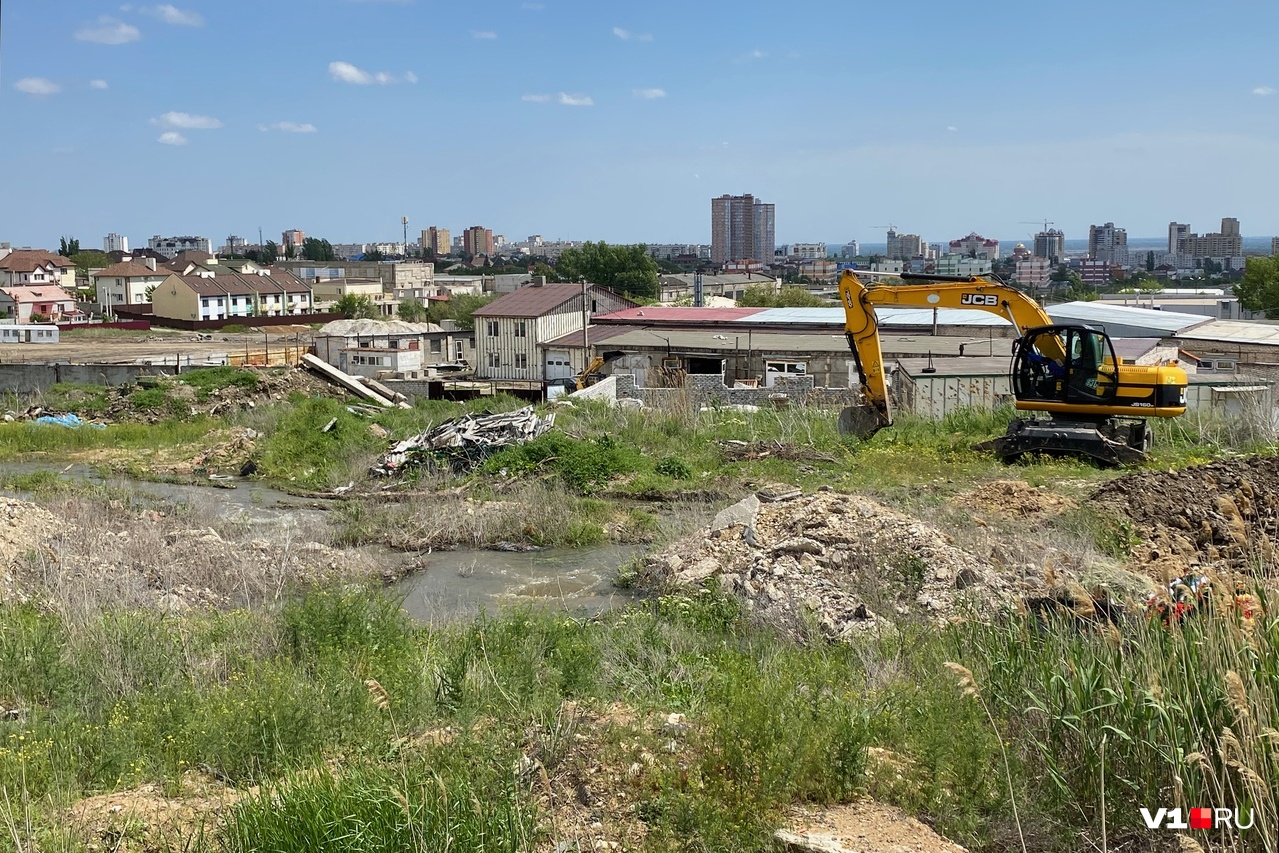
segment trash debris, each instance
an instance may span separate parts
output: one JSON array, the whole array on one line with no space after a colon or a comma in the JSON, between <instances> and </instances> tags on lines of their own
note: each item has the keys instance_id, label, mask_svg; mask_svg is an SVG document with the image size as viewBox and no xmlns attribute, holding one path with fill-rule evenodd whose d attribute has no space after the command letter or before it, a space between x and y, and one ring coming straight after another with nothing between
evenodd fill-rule
<instances>
[{"instance_id":1,"label":"trash debris","mask_svg":"<svg viewBox=\"0 0 1279 853\"><path fill-rule=\"evenodd\" d=\"M56 415L42 415L35 418L36 423L48 425L55 425L70 428L77 428L87 425L94 428L101 429L105 429L104 424L90 423L82 420L75 413L68 413Z\"/></svg>"},{"instance_id":2,"label":"trash debris","mask_svg":"<svg viewBox=\"0 0 1279 853\"><path fill-rule=\"evenodd\" d=\"M507 413L470 415L444 422L429 430L399 442L369 470L375 476L394 476L421 465L429 459L447 460L455 469L467 470L478 464L494 451L503 447L529 442L546 433L554 425L554 414L538 417L531 406Z\"/></svg>"},{"instance_id":3,"label":"trash debris","mask_svg":"<svg viewBox=\"0 0 1279 853\"><path fill-rule=\"evenodd\" d=\"M338 422L338 418L334 417L321 429L321 433L322 432L326 433L331 431L336 426Z\"/></svg>"}]
</instances>

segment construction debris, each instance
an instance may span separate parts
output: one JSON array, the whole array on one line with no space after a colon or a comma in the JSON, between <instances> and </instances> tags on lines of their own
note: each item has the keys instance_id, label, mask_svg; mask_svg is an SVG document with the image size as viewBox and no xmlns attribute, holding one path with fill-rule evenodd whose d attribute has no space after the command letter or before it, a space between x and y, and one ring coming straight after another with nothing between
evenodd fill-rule
<instances>
[{"instance_id":1,"label":"construction debris","mask_svg":"<svg viewBox=\"0 0 1279 853\"><path fill-rule=\"evenodd\" d=\"M554 423L554 414L538 417L531 406L507 413L470 415L444 422L429 430L399 442L370 469L374 476L396 476L432 460L448 462L454 469L467 470L477 465L495 450L532 441L550 430Z\"/></svg>"},{"instance_id":2,"label":"construction debris","mask_svg":"<svg viewBox=\"0 0 1279 853\"><path fill-rule=\"evenodd\" d=\"M303 366L347 390L384 408L411 408L411 405L403 401L397 402L388 398L371 387L360 377L348 374L308 353L302 356L301 362Z\"/></svg>"}]
</instances>

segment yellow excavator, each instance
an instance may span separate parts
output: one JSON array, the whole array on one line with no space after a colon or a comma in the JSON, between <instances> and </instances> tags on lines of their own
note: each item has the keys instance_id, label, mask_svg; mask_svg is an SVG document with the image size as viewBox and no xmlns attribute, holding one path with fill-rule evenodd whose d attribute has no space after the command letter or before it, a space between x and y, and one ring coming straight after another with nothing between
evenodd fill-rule
<instances>
[{"instance_id":1,"label":"yellow excavator","mask_svg":"<svg viewBox=\"0 0 1279 853\"><path fill-rule=\"evenodd\" d=\"M839 431L866 439L893 422L875 306L976 309L1007 318L1017 329L1010 378L1017 410L1047 413L1050 418L1015 418L1004 435L976 446L1010 462L1025 454L1082 455L1110 465L1141 463L1150 447L1153 435L1146 419L1179 417L1186 409L1187 375L1176 363L1146 366L1125 363L1116 356L1112 342L1104 332L1086 326L1056 324L1033 299L1014 288L979 276L959 277L911 274L893 277L901 283L865 285L852 270L842 272L839 282L840 299L846 315L846 333L859 378L863 403L841 411Z\"/></svg>"}]
</instances>

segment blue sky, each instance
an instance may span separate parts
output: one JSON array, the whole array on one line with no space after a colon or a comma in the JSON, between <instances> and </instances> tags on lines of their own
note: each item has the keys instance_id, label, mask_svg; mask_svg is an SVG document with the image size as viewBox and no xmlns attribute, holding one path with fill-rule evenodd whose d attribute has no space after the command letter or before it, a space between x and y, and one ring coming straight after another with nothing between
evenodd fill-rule
<instances>
[{"instance_id":1,"label":"blue sky","mask_svg":"<svg viewBox=\"0 0 1279 853\"><path fill-rule=\"evenodd\" d=\"M19 245L55 245L61 233L97 247L107 231L125 233L138 245L153 233L257 236L294 228L338 242L397 239L406 214L412 235L432 223L455 230L480 223L510 237L709 243L709 198L749 192L777 205L777 241L881 240L886 223L939 242L974 230L1003 239L1025 239L1033 220L1051 219L1072 238L1086 236L1088 224L1113 221L1134 236L1157 236L1175 219L1206 233L1225 215L1239 216L1246 235L1279 234L1279 65L1273 56L1279 2L1083 0L1070 4L788 2L657 0L627 4L573 0L402 0L179 0L173 5L57 0L9 0L0 35L0 112L5 118L0 239Z\"/></svg>"}]
</instances>

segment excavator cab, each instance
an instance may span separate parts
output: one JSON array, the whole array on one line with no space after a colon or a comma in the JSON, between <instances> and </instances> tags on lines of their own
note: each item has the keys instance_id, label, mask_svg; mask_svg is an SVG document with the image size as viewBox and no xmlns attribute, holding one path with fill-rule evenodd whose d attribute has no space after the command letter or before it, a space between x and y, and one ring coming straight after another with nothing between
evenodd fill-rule
<instances>
[{"instance_id":1,"label":"excavator cab","mask_svg":"<svg viewBox=\"0 0 1279 853\"><path fill-rule=\"evenodd\" d=\"M1012 371L1013 394L1019 403L1054 403L1101 406L1112 405L1118 392L1118 362L1111 341L1105 333L1083 326L1062 326L1031 327L1018 341Z\"/></svg>"}]
</instances>

